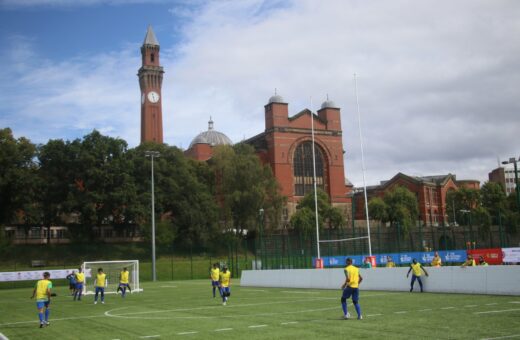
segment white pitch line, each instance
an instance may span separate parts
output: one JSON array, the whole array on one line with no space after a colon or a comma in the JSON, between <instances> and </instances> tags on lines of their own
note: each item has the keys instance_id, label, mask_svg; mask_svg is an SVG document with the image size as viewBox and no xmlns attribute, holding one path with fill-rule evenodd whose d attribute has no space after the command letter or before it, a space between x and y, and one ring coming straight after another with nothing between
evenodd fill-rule
<instances>
[{"instance_id":1,"label":"white pitch line","mask_svg":"<svg viewBox=\"0 0 520 340\"><path fill-rule=\"evenodd\" d=\"M160 286L160 288L178 288L178 286Z\"/></svg>"},{"instance_id":2,"label":"white pitch line","mask_svg":"<svg viewBox=\"0 0 520 340\"><path fill-rule=\"evenodd\" d=\"M0 333L0 340L9 340L4 334Z\"/></svg>"},{"instance_id":3,"label":"white pitch line","mask_svg":"<svg viewBox=\"0 0 520 340\"><path fill-rule=\"evenodd\" d=\"M452 306L448 307L445 307L441 308L442 310L455 309L455 307L450 307Z\"/></svg>"},{"instance_id":4,"label":"white pitch line","mask_svg":"<svg viewBox=\"0 0 520 340\"><path fill-rule=\"evenodd\" d=\"M384 314L369 314L365 316L369 317L376 316L380 316Z\"/></svg>"},{"instance_id":5,"label":"white pitch line","mask_svg":"<svg viewBox=\"0 0 520 340\"><path fill-rule=\"evenodd\" d=\"M479 306L477 305L467 305L463 307L467 308L473 308Z\"/></svg>"},{"instance_id":6,"label":"white pitch line","mask_svg":"<svg viewBox=\"0 0 520 340\"><path fill-rule=\"evenodd\" d=\"M308 292L292 291L281 291L282 293L299 294L321 294L318 292Z\"/></svg>"},{"instance_id":7,"label":"white pitch line","mask_svg":"<svg viewBox=\"0 0 520 340\"><path fill-rule=\"evenodd\" d=\"M508 303L516 304L520 304L520 301L511 301Z\"/></svg>"},{"instance_id":8,"label":"white pitch line","mask_svg":"<svg viewBox=\"0 0 520 340\"><path fill-rule=\"evenodd\" d=\"M517 335L511 335L498 337L490 338L484 338L480 340L493 340L504 339L511 338L520 337L520 334L515 334Z\"/></svg>"},{"instance_id":9,"label":"white pitch line","mask_svg":"<svg viewBox=\"0 0 520 340\"><path fill-rule=\"evenodd\" d=\"M156 338L161 336L159 335L150 335L146 336L140 336L140 338Z\"/></svg>"},{"instance_id":10,"label":"white pitch line","mask_svg":"<svg viewBox=\"0 0 520 340\"><path fill-rule=\"evenodd\" d=\"M282 322L281 325L286 325L295 324L299 323L297 321L293 321L291 322Z\"/></svg>"},{"instance_id":11,"label":"white pitch line","mask_svg":"<svg viewBox=\"0 0 520 340\"><path fill-rule=\"evenodd\" d=\"M396 311L398 312L394 312L394 314L404 314L409 312L407 311Z\"/></svg>"},{"instance_id":12,"label":"white pitch line","mask_svg":"<svg viewBox=\"0 0 520 340\"><path fill-rule=\"evenodd\" d=\"M267 327L267 325L265 324L261 324L263 325L253 325L247 327L249 328L254 328Z\"/></svg>"},{"instance_id":13,"label":"white pitch line","mask_svg":"<svg viewBox=\"0 0 520 340\"><path fill-rule=\"evenodd\" d=\"M432 309L421 309L423 310L418 310L418 312L421 312L432 311Z\"/></svg>"},{"instance_id":14,"label":"white pitch line","mask_svg":"<svg viewBox=\"0 0 520 340\"><path fill-rule=\"evenodd\" d=\"M484 304L487 306L498 305L498 303L487 303L489 304Z\"/></svg>"},{"instance_id":15,"label":"white pitch line","mask_svg":"<svg viewBox=\"0 0 520 340\"><path fill-rule=\"evenodd\" d=\"M241 289L241 292L266 292L266 290L254 289Z\"/></svg>"},{"instance_id":16,"label":"white pitch line","mask_svg":"<svg viewBox=\"0 0 520 340\"><path fill-rule=\"evenodd\" d=\"M186 335L199 333L196 331L190 331L188 332L182 332L176 334L178 335Z\"/></svg>"},{"instance_id":17,"label":"white pitch line","mask_svg":"<svg viewBox=\"0 0 520 340\"><path fill-rule=\"evenodd\" d=\"M221 328L223 329L218 329L214 330L215 332L228 331L233 330L233 328Z\"/></svg>"},{"instance_id":18,"label":"white pitch line","mask_svg":"<svg viewBox=\"0 0 520 340\"><path fill-rule=\"evenodd\" d=\"M505 310L497 310L491 311L477 312L472 313L474 314L485 314L496 313L500 313L514 311L520 311L520 309L509 309Z\"/></svg>"}]
</instances>

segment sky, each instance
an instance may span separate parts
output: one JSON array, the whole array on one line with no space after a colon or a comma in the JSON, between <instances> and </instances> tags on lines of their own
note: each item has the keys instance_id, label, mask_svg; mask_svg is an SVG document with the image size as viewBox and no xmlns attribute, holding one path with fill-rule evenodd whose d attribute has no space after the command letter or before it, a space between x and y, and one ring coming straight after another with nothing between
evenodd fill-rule
<instances>
[{"instance_id":1,"label":"sky","mask_svg":"<svg viewBox=\"0 0 520 340\"><path fill-rule=\"evenodd\" d=\"M206 130L211 115L216 130L224 133L235 143L264 132L264 106L276 90L288 102L290 117L307 108L316 112L328 95L341 109L346 177L356 186L363 186L360 134L363 142L366 184L373 185L389 179L399 172L413 176L426 176L453 173L460 179L487 181L489 172L501 161L520 155L520 0L392 0L244 0L238 1L156 0L0 0L0 128L9 127L17 138L25 137L36 143L45 143L50 139L70 140L82 137L95 129L106 135L124 138L132 148L140 143L140 94L137 72L141 64L140 50L148 25L152 25L161 47L161 63L165 71L162 91L164 142L185 149L197 134ZM359 126L354 73L356 77L361 130Z\"/></svg>"}]
</instances>

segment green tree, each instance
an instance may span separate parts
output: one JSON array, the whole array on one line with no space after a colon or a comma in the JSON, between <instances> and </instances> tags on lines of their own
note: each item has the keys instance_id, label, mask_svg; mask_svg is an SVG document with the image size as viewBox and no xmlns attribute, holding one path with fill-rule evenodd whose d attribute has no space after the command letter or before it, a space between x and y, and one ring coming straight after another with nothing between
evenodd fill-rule
<instances>
[{"instance_id":1,"label":"green tree","mask_svg":"<svg viewBox=\"0 0 520 340\"><path fill-rule=\"evenodd\" d=\"M388 207L384 200L382 198L378 197L373 197L369 202L369 208L370 218L373 219L381 221L379 222L384 222L388 221Z\"/></svg>"},{"instance_id":2,"label":"green tree","mask_svg":"<svg viewBox=\"0 0 520 340\"><path fill-rule=\"evenodd\" d=\"M386 219L393 224L399 224L405 234L407 234L411 227L414 225L418 218L418 206L417 199L414 193L404 187L398 186L385 194L383 200L386 205Z\"/></svg>"},{"instance_id":3,"label":"green tree","mask_svg":"<svg viewBox=\"0 0 520 340\"><path fill-rule=\"evenodd\" d=\"M462 187L457 190L452 190L448 191L446 199L447 205L447 211L450 221L453 221L461 225L467 225L470 219L466 216L467 212L472 210L476 207L481 206L481 199L480 190Z\"/></svg>"}]
</instances>

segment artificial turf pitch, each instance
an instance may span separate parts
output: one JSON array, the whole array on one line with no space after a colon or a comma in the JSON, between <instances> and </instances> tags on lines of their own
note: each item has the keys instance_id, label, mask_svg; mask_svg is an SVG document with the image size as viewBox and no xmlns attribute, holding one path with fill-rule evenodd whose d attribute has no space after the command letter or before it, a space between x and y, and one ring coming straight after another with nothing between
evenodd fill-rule
<instances>
[{"instance_id":1,"label":"artificial turf pitch","mask_svg":"<svg viewBox=\"0 0 520 340\"><path fill-rule=\"evenodd\" d=\"M503 296L361 291L360 302L364 319L356 321L353 305L348 304L352 319L343 321L340 300L341 290L320 290L240 287L237 279L233 283L231 296L227 306L222 306L220 297L213 299L209 280L143 283L144 292L129 295L123 300L120 295L106 294L106 304L93 305L93 295L84 296L82 302L73 302L66 287L58 287L53 290L59 295L52 299L51 307L50 326L40 329L34 300L30 300L31 289L0 289L0 333L10 339L133 339L203 339L214 338L237 339L467 339L501 339L520 338L520 296Z\"/></svg>"}]
</instances>

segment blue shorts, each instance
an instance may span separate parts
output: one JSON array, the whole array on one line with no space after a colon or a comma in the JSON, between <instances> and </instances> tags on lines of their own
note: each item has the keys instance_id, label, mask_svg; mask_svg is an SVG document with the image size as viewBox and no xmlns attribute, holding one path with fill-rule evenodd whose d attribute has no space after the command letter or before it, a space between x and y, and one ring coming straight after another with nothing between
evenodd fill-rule
<instances>
[{"instance_id":1,"label":"blue shorts","mask_svg":"<svg viewBox=\"0 0 520 340\"><path fill-rule=\"evenodd\" d=\"M105 287L97 287L96 285L95 289L95 293L97 294L100 293L104 294Z\"/></svg>"},{"instance_id":2,"label":"blue shorts","mask_svg":"<svg viewBox=\"0 0 520 340\"><path fill-rule=\"evenodd\" d=\"M50 303L50 301L37 301L36 304L37 308L40 309L44 308L44 307L48 308Z\"/></svg>"},{"instance_id":3,"label":"blue shorts","mask_svg":"<svg viewBox=\"0 0 520 340\"><path fill-rule=\"evenodd\" d=\"M75 288L78 290L82 290L83 288L83 283L76 283Z\"/></svg>"},{"instance_id":4,"label":"blue shorts","mask_svg":"<svg viewBox=\"0 0 520 340\"><path fill-rule=\"evenodd\" d=\"M222 293L228 293L229 295L230 291L230 287L223 287L220 289Z\"/></svg>"},{"instance_id":5,"label":"blue shorts","mask_svg":"<svg viewBox=\"0 0 520 340\"><path fill-rule=\"evenodd\" d=\"M217 286L218 288L219 284L219 281L213 281L212 279L212 286Z\"/></svg>"},{"instance_id":6,"label":"blue shorts","mask_svg":"<svg viewBox=\"0 0 520 340\"><path fill-rule=\"evenodd\" d=\"M352 288L347 286L347 287L343 289L342 299L347 299L351 297L353 302L358 302L359 300L359 289L357 288Z\"/></svg>"},{"instance_id":7,"label":"blue shorts","mask_svg":"<svg viewBox=\"0 0 520 340\"><path fill-rule=\"evenodd\" d=\"M130 288L129 284L127 283L119 283L119 287L125 287Z\"/></svg>"}]
</instances>

